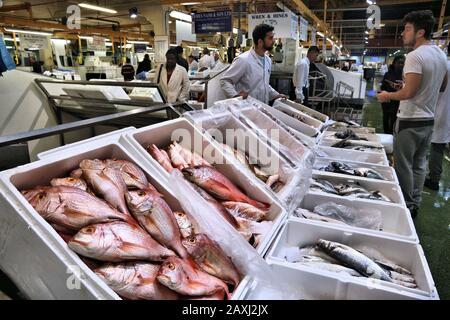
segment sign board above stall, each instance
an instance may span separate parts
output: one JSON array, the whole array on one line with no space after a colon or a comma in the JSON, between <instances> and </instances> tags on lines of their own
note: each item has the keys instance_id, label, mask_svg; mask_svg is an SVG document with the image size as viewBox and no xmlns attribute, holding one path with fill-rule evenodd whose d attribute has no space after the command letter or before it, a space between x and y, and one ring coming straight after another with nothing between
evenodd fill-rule
<instances>
[{"instance_id":1,"label":"sign board above stall","mask_svg":"<svg viewBox=\"0 0 450 320\"><path fill-rule=\"evenodd\" d=\"M255 27L260 24L267 24L273 26L276 39L277 38L291 38L296 39L298 30L298 17L290 12L271 12L273 13L268 13L248 14L248 32L249 38L252 38L252 34Z\"/></svg>"},{"instance_id":2,"label":"sign board above stall","mask_svg":"<svg viewBox=\"0 0 450 320\"><path fill-rule=\"evenodd\" d=\"M312 45L314 45L315 46L317 42L316 39L316 32L317 32L316 28L312 28L311 31L311 41Z\"/></svg>"},{"instance_id":3,"label":"sign board above stall","mask_svg":"<svg viewBox=\"0 0 450 320\"><path fill-rule=\"evenodd\" d=\"M20 34L20 45L22 49L36 48L40 49L44 49L49 48L50 44L50 38L47 36L38 35L34 34L22 33L24 34Z\"/></svg>"},{"instance_id":4,"label":"sign board above stall","mask_svg":"<svg viewBox=\"0 0 450 320\"><path fill-rule=\"evenodd\" d=\"M87 41L87 47L89 51L106 51L106 40L104 37L94 36L90 39Z\"/></svg>"},{"instance_id":5,"label":"sign board above stall","mask_svg":"<svg viewBox=\"0 0 450 320\"><path fill-rule=\"evenodd\" d=\"M179 46L182 41L187 41L196 42L196 34L192 32L192 24L184 21L177 20L176 23L176 42Z\"/></svg>"},{"instance_id":6,"label":"sign board above stall","mask_svg":"<svg viewBox=\"0 0 450 320\"><path fill-rule=\"evenodd\" d=\"M196 34L212 33L219 32L232 32L232 16L231 11L219 11L217 12L209 12L195 13L193 16L193 20L194 30Z\"/></svg>"},{"instance_id":7,"label":"sign board above stall","mask_svg":"<svg viewBox=\"0 0 450 320\"><path fill-rule=\"evenodd\" d=\"M303 41L307 41L308 39L308 24L309 24L307 20L300 16L300 35L299 40Z\"/></svg>"}]
</instances>

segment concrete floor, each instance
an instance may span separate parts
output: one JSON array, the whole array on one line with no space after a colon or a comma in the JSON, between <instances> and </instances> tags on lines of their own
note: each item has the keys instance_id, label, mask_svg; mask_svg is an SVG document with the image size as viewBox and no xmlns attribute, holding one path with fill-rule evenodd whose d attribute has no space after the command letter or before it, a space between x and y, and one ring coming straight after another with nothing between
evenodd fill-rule
<instances>
[{"instance_id":1,"label":"concrete floor","mask_svg":"<svg viewBox=\"0 0 450 320\"><path fill-rule=\"evenodd\" d=\"M440 191L433 191L424 187L423 196L423 201L418 215L414 220L419 239L424 251L432 273L440 298L450 300L450 193L450 156L447 151L443 164L443 175L440 184ZM367 97L363 115L363 125L376 128L378 133L383 133L382 112L381 106L376 100L375 96L378 86L376 81L375 86L372 82L368 84Z\"/></svg>"},{"instance_id":2,"label":"concrete floor","mask_svg":"<svg viewBox=\"0 0 450 320\"><path fill-rule=\"evenodd\" d=\"M422 205L418 216L414 221L419 237L427 259L441 299L450 299L450 190L450 155L447 153L444 163L444 172L439 191L432 191L424 188ZM375 96L378 86L376 80L375 85L372 83L368 83L367 100L363 110L364 112L363 125L376 128L379 133L383 133L382 122L382 112L380 104L376 100ZM7 295L14 299L21 299L22 297L18 291L10 281L0 271L0 300L9 298Z\"/></svg>"}]
</instances>

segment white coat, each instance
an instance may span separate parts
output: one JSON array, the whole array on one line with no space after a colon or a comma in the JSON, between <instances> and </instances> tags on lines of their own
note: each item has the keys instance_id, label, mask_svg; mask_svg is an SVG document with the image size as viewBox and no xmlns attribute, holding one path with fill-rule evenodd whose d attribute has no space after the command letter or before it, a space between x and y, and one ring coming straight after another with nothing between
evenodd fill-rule
<instances>
[{"instance_id":1,"label":"white coat","mask_svg":"<svg viewBox=\"0 0 450 320\"><path fill-rule=\"evenodd\" d=\"M209 55L205 54L200 59L198 63L198 69L207 68L211 69L214 67L215 63L214 58L208 54Z\"/></svg>"},{"instance_id":2,"label":"white coat","mask_svg":"<svg viewBox=\"0 0 450 320\"><path fill-rule=\"evenodd\" d=\"M269 101L274 99L279 93L271 87L269 83L271 71L271 59L266 55L264 56L265 62L264 67L261 60L258 56L253 48L252 49L238 56L224 73L220 82L222 88L227 98L231 98L237 96L242 91L248 92L250 96L258 100L267 104Z\"/></svg>"},{"instance_id":3,"label":"white coat","mask_svg":"<svg viewBox=\"0 0 450 320\"><path fill-rule=\"evenodd\" d=\"M295 88L295 92L296 96L297 99L303 101L305 98L302 90L304 87L309 88L309 79L310 61L306 56L305 58L298 60L296 64L295 65L293 75L293 84Z\"/></svg>"},{"instance_id":4,"label":"white coat","mask_svg":"<svg viewBox=\"0 0 450 320\"><path fill-rule=\"evenodd\" d=\"M450 143L450 80L444 92L440 93L437 105L435 111L435 120L431 143ZM450 75L450 60L447 60L447 70Z\"/></svg>"},{"instance_id":5,"label":"white coat","mask_svg":"<svg viewBox=\"0 0 450 320\"><path fill-rule=\"evenodd\" d=\"M189 86L190 88L189 78L187 72L185 68L177 64L172 74L169 82L167 82L167 71L164 63L160 68L162 68L160 76L158 83L168 103L174 103L178 101L187 101L189 98ZM160 69L158 69L157 74L158 77Z\"/></svg>"}]
</instances>

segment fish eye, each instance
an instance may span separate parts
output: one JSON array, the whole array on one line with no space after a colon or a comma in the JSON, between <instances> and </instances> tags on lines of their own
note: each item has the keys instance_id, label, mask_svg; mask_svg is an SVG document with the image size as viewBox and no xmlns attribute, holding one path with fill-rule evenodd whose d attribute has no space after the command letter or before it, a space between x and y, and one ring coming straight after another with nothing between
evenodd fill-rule
<instances>
[{"instance_id":1,"label":"fish eye","mask_svg":"<svg viewBox=\"0 0 450 320\"><path fill-rule=\"evenodd\" d=\"M70 177L69 176L68 181L73 182L76 180L72 177Z\"/></svg>"},{"instance_id":2,"label":"fish eye","mask_svg":"<svg viewBox=\"0 0 450 320\"><path fill-rule=\"evenodd\" d=\"M44 194L43 193L39 193L37 196L38 199L41 200L44 198Z\"/></svg>"},{"instance_id":3,"label":"fish eye","mask_svg":"<svg viewBox=\"0 0 450 320\"><path fill-rule=\"evenodd\" d=\"M145 192L141 190L140 189L137 193L139 197L140 196L141 197L145 195Z\"/></svg>"},{"instance_id":4,"label":"fish eye","mask_svg":"<svg viewBox=\"0 0 450 320\"><path fill-rule=\"evenodd\" d=\"M193 236L189 236L188 239L189 242L193 244L197 243L196 242L196 238Z\"/></svg>"},{"instance_id":5,"label":"fish eye","mask_svg":"<svg viewBox=\"0 0 450 320\"><path fill-rule=\"evenodd\" d=\"M90 234L94 233L95 231L95 227L91 226L89 227L88 227L85 229L85 233Z\"/></svg>"},{"instance_id":6,"label":"fish eye","mask_svg":"<svg viewBox=\"0 0 450 320\"><path fill-rule=\"evenodd\" d=\"M175 265L172 263L168 263L168 265L167 265L169 269L174 270L175 270Z\"/></svg>"},{"instance_id":7,"label":"fish eye","mask_svg":"<svg viewBox=\"0 0 450 320\"><path fill-rule=\"evenodd\" d=\"M177 214L179 217L183 217L186 215L182 212L177 212Z\"/></svg>"}]
</instances>

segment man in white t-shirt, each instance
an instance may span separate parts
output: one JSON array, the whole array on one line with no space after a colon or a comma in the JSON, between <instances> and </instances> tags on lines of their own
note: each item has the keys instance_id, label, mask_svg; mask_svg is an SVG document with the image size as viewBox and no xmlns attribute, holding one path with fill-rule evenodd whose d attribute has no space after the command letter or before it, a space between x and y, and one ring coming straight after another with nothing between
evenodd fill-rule
<instances>
[{"instance_id":1,"label":"man in white t-shirt","mask_svg":"<svg viewBox=\"0 0 450 320\"><path fill-rule=\"evenodd\" d=\"M446 56L440 48L430 44L431 35L434 26L435 20L430 10L411 12L404 17L404 30L402 34L404 46L415 48L406 57L404 69L404 81L400 90L393 92L387 92L383 91L377 95L379 102L387 102L391 100L399 100L400 104L394 131L394 150L395 168L406 204L413 217L417 215L421 200L421 195L426 174L426 159L432 136L434 121L434 114L438 99L439 93L445 90L447 83L447 67Z\"/></svg>"}]
</instances>

